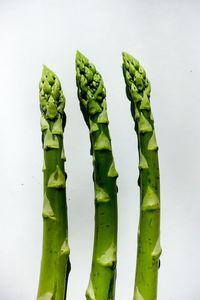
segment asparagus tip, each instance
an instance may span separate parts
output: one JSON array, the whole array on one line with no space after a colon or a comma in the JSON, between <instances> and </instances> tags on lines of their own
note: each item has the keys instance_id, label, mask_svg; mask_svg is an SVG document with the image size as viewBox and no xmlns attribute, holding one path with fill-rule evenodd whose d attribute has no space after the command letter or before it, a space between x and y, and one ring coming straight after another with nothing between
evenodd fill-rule
<instances>
[{"instance_id":1,"label":"asparagus tip","mask_svg":"<svg viewBox=\"0 0 200 300\"><path fill-rule=\"evenodd\" d=\"M76 52L76 58L77 58L83 54L78 50Z\"/></svg>"},{"instance_id":2,"label":"asparagus tip","mask_svg":"<svg viewBox=\"0 0 200 300\"><path fill-rule=\"evenodd\" d=\"M87 58L86 59L86 55L85 57L81 52L77 50L76 55L76 64L78 65L83 64L87 64L89 62Z\"/></svg>"},{"instance_id":3,"label":"asparagus tip","mask_svg":"<svg viewBox=\"0 0 200 300\"><path fill-rule=\"evenodd\" d=\"M44 64L43 63L42 76L41 80L47 79L47 80L51 82L49 83L54 83L52 82L56 79L54 78L57 78L58 82L59 80L55 73Z\"/></svg>"},{"instance_id":4,"label":"asparagus tip","mask_svg":"<svg viewBox=\"0 0 200 300\"><path fill-rule=\"evenodd\" d=\"M124 51L122 53L122 57L125 57L128 53Z\"/></svg>"},{"instance_id":5,"label":"asparagus tip","mask_svg":"<svg viewBox=\"0 0 200 300\"><path fill-rule=\"evenodd\" d=\"M133 56L132 56L126 52L124 51L123 50L122 55L123 59L126 60L124 59L128 60L133 58Z\"/></svg>"},{"instance_id":6,"label":"asparagus tip","mask_svg":"<svg viewBox=\"0 0 200 300\"><path fill-rule=\"evenodd\" d=\"M126 62L130 62L134 64L136 66L140 65L139 64L138 60L133 56L126 52L122 52L123 61Z\"/></svg>"},{"instance_id":7,"label":"asparagus tip","mask_svg":"<svg viewBox=\"0 0 200 300\"><path fill-rule=\"evenodd\" d=\"M46 74L50 72L52 73L52 72L44 63L43 66L42 74Z\"/></svg>"}]
</instances>

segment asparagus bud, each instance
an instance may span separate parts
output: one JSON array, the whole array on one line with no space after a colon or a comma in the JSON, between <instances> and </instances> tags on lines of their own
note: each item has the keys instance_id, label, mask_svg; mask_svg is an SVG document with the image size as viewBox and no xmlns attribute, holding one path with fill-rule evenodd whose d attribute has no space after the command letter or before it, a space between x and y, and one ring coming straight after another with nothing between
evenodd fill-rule
<instances>
[{"instance_id":1,"label":"asparagus bud","mask_svg":"<svg viewBox=\"0 0 200 300\"><path fill-rule=\"evenodd\" d=\"M89 284L86 293L87 300L113 300L115 292L116 266L117 236L117 192L116 179L118 175L115 166L112 153L111 141L108 126L108 118L106 106L106 92L101 75L99 74L94 65L91 64L86 57L77 51L76 60L76 78L78 90L78 97L80 101L80 107L89 130L91 143L91 154L93 157L94 174L93 175L95 195L95 228L94 243L92 265Z\"/></svg>"},{"instance_id":2,"label":"asparagus bud","mask_svg":"<svg viewBox=\"0 0 200 300\"><path fill-rule=\"evenodd\" d=\"M154 122L149 99L151 90L149 80L147 79L145 71L136 59L127 53L123 53L123 72L126 84L127 95L131 103L131 110L133 118L135 122L135 130L137 134L138 141L139 163L139 180L138 180L140 188L140 216L138 234L138 241L137 258L135 282L134 296L134 300L156 300L157 294L157 282L159 263L159 258L161 253L160 240L160 187L159 176L158 149L154 127Z\"/></svg>"},{"instance_id":3,"label":"asparagus bud","mask_svg":"<svg viewBox=\"0 0 200 300\"><path fill-rule=\"evenodd\" d=\"M43 222L43 246L38 294L37 300L64 300L66 296L67 282L70 269L68 237L67 211L65 182L66 176L64 168L65 157L63 143L63 135L66 119L64 111L65 104L65 100L58 77L50 70L44 66L39 87L40 91L41 128L42 134L42 141L44 153L44 164L43 168L44 180L44 187Z\"/></svg>"}]
</instances>

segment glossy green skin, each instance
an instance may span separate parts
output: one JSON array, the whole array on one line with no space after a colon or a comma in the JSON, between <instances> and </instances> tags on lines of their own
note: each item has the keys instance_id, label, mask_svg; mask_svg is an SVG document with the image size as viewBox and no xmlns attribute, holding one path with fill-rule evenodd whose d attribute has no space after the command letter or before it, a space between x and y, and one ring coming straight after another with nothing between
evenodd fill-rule
<instances>
[{"instance_id":1,"label":"glossy green skin","mask_svg":"<svg viewBox=\"0 0 200 300\"><path fill-rule=\"evenodd\" d=\"M134 300L156 300L157 296L157 283L159 263L159 258L161 253L160 242L160 182L159 175L158 152L158 147L156 141L154 127L154 122L149 101L150 95L150 84L143 69L137 60L127 53L123 53L123 70L126 86L127 95L131 103L131 110L135 123L135 129L138 137L139 163L139 178L138 183L140 187L140 216L138 234L138 245L134 295Z\"/></svg>"},{"instance_id":2,"label":"glossy green skin","mask_svg":"<svg viewBox=\"0 0 200 300\"><path fill-rule=\"evenodd\" d=\"M77 51L76 64L78 95L82 112L87 125L90 131L91 149L91 154L93 157L93 163L94 171L93 176L95 192L95 229L93 253L92 266L88 288L86 292L86 300L113 300L115 296L116 262L117 240L117 191L116 180L118 175L115 169L111 146L111 142L108 127L108 123L105 98L106 94L102 79L100 75L86 57Z\"/></svg>"},{"instance_id":3,"label":"glossy green skin","mask_svg":"<svg viewBox=\"0 0 200 300\"><path fill-rule=\"evenodd\" d=\"M68 238L67 209L66 200L65 177L64 163L65 159L63 152L63 138L62 134L64 129L65 123L64 107L65 101L58 79L54 73L45 67L44 67L40 85L40 105L42 116L41 123L42 137L44 153L44 165L43 169L44 177L44 200L43 215L43 245L40 276L37 300L64 300L66 297L66 292L68 276L70 269ZM47 133L48 129L52 139L47 139ZM50 86L46 84L50 82ZM48 87L44 87L45 83ZM57 124L56 129L55 128L55 123ZM49 106L49 99L51 98L50 102ZM51 177L53 173L55 176ZM58 123L58 118L60 122ZM51 133L55 131L56 133Z\"/></svg>"}]
</instances>

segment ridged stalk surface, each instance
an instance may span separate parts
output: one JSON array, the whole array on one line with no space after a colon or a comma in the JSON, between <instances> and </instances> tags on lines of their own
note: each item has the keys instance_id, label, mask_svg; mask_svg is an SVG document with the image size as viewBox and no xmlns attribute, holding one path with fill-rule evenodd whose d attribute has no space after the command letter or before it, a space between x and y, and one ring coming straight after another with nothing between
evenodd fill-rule
<instances>
[{"instance_id":1,"label":"ridged stalk surface","mask_svg":"<svg viewBox=\"0 0 200 300\"><path fill-rule=\"evenodd\" d=\"M135 129L138 139L139 165L139 178L138 183L140 187L140 214L138 234L138 240L137 257L135 283L134 296L134 300L156 300L157 296L157 283L159 263L159 258L161 253L160 240L160 186L159 173L158 152L158 148L156 140L153 115L152 115L150 103L150 95L151 89L149 81L144 70L137 60L127 53L123 53L123 71L126 84L126 89L127 95L131 103L131 110L135 123Z\"/></svg>"},{"instance_id":2,"label":"ridged stalk surface","mask_svg":"<svg viewBox=\"0 0 200 300\"><path fill-rule=\"evenodd\" d=\"M39 286L37 300L65 300L68 276L70 269L69 255L68 236L67 211L66 198L66 190L65 186L66 176L64 168L65 157L63 143L63 135L66 119L64 111L65 104L65 100L58 77L50 70L44 66L40 86L40 98L41 120L42 141L44 153L44 163L43 168L44 180L44 184L43 221L43 245Z\"/></svg>"},{"instance_id":3,"label":"ridged stalk surface","mask_svg":"<svg viewBox=\"0 0 200 300\"><path fill-rule=\"evenodd\" d=\"M108 119L106 105L106 93L101 76L93 65L88 60L88 59L79 52L77 52L76 61L76 77L81 110L90 132L91 148L91 154L93 157L93 165L94 171L93 175L95 194L95 230L93 252L92 266L89 284L86 293L87 300L113 300L115 296L116 262L117 240L117 191L116 180L118 175L116 171L112 153L111 141L108 126Z\"/></svg>"}]
</instances>

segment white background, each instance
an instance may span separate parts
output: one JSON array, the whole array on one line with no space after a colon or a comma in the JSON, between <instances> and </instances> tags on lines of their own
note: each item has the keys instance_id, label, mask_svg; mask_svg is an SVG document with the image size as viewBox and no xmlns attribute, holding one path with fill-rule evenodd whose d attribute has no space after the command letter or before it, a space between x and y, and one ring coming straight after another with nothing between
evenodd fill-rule
<instances>
[{"instance_id":1,"label":"white background","mask_svg":"<svg viewBox=\"0 0 200 300\"><path fill-rule=\"evenodd\" d=\"M132 299L136 255L136 242L139 207L139 190L137 184L138 170L137 141L128 101L124 91L125 87L121 69L121 52L126 51L137 57L146 70L152 85L151 103L155 121L159 151L161 178L161 195L162 207L161 240L163 250L159 275L158 300L200 300L199 272L200 268L200 200L199 195L200 133L200 2L196 0L147 0L109 0L78 0L32 0L0 0L0 116L1 195L0 200L1 209L0 220L0 300L36 300L39 275L42 240L42 165L43 157L39 124L40 116L38 93L38 85L43 63L53 70L61 80L64 93L67 98L66 111L68 118L65 134L65 146L68 159L66 166L68 175L67 192L72 270L69 279L68 300L78 300L85 299L84 295L88 282L92 253L94 216L92 170L92 163L89 154L89 142L88 131L82 117L76 95L74 59L77 48L83 52L95 65L102 74L107 91L107 101L114 155L117 169L120 176L118 180L119 226L118 271L116 290L116 300L125 300Z\"/></svg>"}]
</instances>

